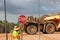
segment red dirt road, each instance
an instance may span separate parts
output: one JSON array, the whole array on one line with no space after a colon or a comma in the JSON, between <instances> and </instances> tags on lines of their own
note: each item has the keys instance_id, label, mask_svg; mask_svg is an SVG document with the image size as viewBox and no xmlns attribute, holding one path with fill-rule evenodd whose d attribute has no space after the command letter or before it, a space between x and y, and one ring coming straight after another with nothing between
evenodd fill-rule
<instances>
[{"instance_id":1,"label":"red dirt road","mask_svg":"<svg viewBox=\"0 0 60 40\"><path fill-rule=\"evenodd\" d=\"M60 34L60 32L58 32L57 32L53 34L42 34L41 32L40 36L40 40L60 40ZM23 40L39 40L39 35L38 34L34 35L31 35L23 34ZM5 37L6 39L5 35L6 34L0 34L0 40L6 40ZM8 34L8 39L10 40L10 34ZM56 34L58 33L59 33L59 34Z\"/></svg>"}]
</instances>

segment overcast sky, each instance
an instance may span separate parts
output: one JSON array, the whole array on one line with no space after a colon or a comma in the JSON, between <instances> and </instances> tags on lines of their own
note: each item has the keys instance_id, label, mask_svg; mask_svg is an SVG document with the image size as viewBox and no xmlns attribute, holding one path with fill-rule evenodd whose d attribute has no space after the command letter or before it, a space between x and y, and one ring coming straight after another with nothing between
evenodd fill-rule
<instances>
[{"instance_id":1,"label":"overcast sky","mask_svg":"<svg viewBox=\"0 0 60 40\"><path fill-rule=\"evenodd\" d=\"M59 12L60 10L60 0L40 0L40 7L39 6L38 7L39 3L38 4L39 0L6 0L6 5L7 3L6 7L7 5L6 9L7 7L7 20L10 22L17 22L18 20L18 16L22 14L27 15L25 16L32 15L38 17L39 16L39 12L38 8L40 8L40 12L41 15L43 15L50 12ZM4 0L0 0L0 20L4 20Z\"/></svg>"}]
</instances>

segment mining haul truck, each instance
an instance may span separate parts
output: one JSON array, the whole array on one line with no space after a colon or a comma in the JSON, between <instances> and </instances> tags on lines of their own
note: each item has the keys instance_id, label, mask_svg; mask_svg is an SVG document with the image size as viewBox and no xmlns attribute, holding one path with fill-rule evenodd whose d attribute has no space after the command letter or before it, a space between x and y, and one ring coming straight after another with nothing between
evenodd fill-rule
<instances>
[{"instance_id":1,"label":"mining haul truck","mask_svg":"<svg viewBox=\"0 0 60 40\"><path fill-rule=\"evenodd\" d=\"M22 23L22 26L23 24L22 29L24 29L27 34L36 34L38 31L39 30L43 32L44 33L51 34L58 30L60 27L60 16L59 15L46 17L45 16L44 21L41 25L39 18L34 18L33 16L29 16L27 17L23 15L21 15L20 17L19 15L18 21L21 26Z\"/></svg>"}]
</instances>

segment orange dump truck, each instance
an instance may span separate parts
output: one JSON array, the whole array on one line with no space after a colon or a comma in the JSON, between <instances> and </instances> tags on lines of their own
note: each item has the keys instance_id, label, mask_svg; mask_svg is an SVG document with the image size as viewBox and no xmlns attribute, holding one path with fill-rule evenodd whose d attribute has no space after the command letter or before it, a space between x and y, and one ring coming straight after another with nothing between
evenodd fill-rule
<instances>
[{"instance_id":1,"label":"orange dump truck","mask_svg":"<svg viewBox=\"0 0 60 40\"><path fill-rule=\"evenodd\" d=\"M27 34L36 34L38 31L38 29L44 33L48 33L49 34L53 33L57 30L58 30L59 27L60 29L60 16L56 15L58 16L51 16L44 18L44 21L41 25L39 18L36 18L32 16L29 16L27 17L23 15L22 15L20 16L19 16L18 20L19 24L23 24L23 27L22 27L25 31Z\"/></svg>"}]
</instances>

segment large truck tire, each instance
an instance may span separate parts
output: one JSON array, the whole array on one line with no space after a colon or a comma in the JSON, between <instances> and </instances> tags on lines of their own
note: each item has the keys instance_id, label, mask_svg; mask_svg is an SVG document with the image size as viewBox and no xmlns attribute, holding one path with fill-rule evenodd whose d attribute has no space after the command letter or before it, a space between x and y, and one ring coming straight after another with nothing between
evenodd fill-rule
<instances>
[{"instance_id":1,"label":"large truck tire","mask_svg":"<svg viewBox=\"0 0 60 40\"><path fill-rule=\"evenodd\" d=\"M36 25L32 24L31 24L27 26L25 31L26 31L27 34L31 34L32 35L37 33L38 29L38 27Z\"/></svg>"},{"instance_id":2,"label":"large truck tire","mask_svg":"<svg viewBox=\"0 0 60 40\"><path fill-rule=\"evenodd\" d=\"M46 29L45 30L47 34L51 34L55 32L55 25L51 23L49 23L46 25Z\"/></svg>"}]
</instances>

